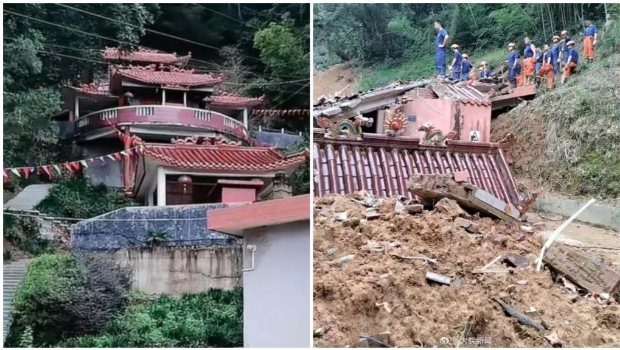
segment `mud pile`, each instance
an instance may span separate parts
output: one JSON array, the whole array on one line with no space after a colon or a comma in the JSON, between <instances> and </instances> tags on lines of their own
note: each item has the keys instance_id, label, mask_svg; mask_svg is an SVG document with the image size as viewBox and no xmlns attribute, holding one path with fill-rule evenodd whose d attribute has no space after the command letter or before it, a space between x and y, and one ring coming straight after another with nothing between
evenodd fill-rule
<instances>
[{"instance_id":1,"label":"mud pile","mask_svg":"<svg viewBox=\"0 0 620 350\"><path fill-rule=\"evenodd\" d=\"M421 210L413 205L400 212L395 211L396 199L387 199L376 206L378 215L368 215L366 206L354 200L365 201L358 196L334 196L315 199L314 240L314 322L316 347L358 347L360 336L375 336L390 331L390 345L398 347L550 347L554 345L566 347L594 347L612 343L618 345L619 309L618 303L583 296L571 290L573 285L554 282L550 271L536 273L534 263L541 246L537 237L514 226L489 218L472 217L468 220L441 212ZM499 299L546 327L545 332L519 324L517 319L506 315L494 298ZM497 257L507 253L515 253L527 259L527 266L504 272L509 266L500 259L484 273L475 273ZM426 272L432 272L451 278L452 285L428 282ZM409 257L424 257L436 259L436 263ZM466 341L457 344L459 338Z\"/></svg>"}]
</instances>

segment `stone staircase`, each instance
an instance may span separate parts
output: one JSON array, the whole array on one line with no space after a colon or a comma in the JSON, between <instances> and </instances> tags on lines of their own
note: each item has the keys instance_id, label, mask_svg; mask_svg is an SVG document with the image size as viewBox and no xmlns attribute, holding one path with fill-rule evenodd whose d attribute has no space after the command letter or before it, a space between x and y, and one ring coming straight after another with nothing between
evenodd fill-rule
<instances>
[{"instance_id":1,"label":"stone staircase","mask_svg":"<svg viewBox=\"0 0 620 350\"><path fill-rule=\"evenodd\" d=\"M28 259L21 259L5 265L3 271L3 345L8 334L12 320L11 314L12 310L12 302L18 287L25 275L27 270Z\"/></svg>"}]
</instances>

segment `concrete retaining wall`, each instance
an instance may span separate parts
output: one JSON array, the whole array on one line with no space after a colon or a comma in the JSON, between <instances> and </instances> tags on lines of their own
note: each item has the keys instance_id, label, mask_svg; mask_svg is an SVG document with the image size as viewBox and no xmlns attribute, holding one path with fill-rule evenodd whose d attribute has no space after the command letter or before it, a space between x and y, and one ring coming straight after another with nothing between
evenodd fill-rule
<instances>
[{"instance_id":1,"label":"concrete retaining wall","mask_svg":"<svg viewBox=\"0 0 620 350\"><path fill-rule=\"evenodd\" d=\"M620 231L620 204L614 207L596 202L592 204L577 217L577 221L603 226L616 231ZM567 217L571 216L587 203L570 199L556 198L538 198L534 204L534 208L539 211L548 212L561 215Z\"/></svg>"},{"instance_id":2,"label":"concrete retaining wall","mask_svg":"<svg viewBox=\"0 0 620 350\"><path fill-rule=\"evenodd\" d=\"M163 247L147 248L139 250L119 250L109 254L123 266L131 267L133 274L133 288L142 292L153 294L176 294L204 292L212 288L230 290L241 286L242 253L240 245L220 247L213 246L209 247L192 248L184 247Z\"/></svg>"}]
</instances>

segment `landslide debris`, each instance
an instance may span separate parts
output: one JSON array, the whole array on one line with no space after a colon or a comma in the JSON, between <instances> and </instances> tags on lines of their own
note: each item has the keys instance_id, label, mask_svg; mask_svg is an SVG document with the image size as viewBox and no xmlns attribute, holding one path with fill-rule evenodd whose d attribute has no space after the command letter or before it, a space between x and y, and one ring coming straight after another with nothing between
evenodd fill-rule
<instances>
[{"instance_id":1,"label":"landslide debris","mask_svg":"<svg viewBox=\"0 0 620 350\"><path fill-rule=\"evenodd\" d=\"M455 339L475 340L473 343L461 343L459 347L593 347L619 343L618 316L620 309L616 301L596 299L573 290L574 286L555 282L549 270L536 274L534 264L541 247L539 240L533 233L525 232L518 226L489 218L453 216L444 211L408 210L408 203L397 204L397 199L371 200L367 195L358 194L350 196L333 196L314 199L314 309L315 347L359 347L361 336L377 336L390 331L390 345L397 347L456 347ZM543 331L519 323L517 319L506 314L495 299L500 299L512 308L544 326ZM450 279L450 284L432 282L426 278L428 271ZM499 259L483 273L475 272L503 254L512 258ZM520 266L524 258L526 267L515 267L510 261L517 261Z\"/></svg>"}]
</instances>

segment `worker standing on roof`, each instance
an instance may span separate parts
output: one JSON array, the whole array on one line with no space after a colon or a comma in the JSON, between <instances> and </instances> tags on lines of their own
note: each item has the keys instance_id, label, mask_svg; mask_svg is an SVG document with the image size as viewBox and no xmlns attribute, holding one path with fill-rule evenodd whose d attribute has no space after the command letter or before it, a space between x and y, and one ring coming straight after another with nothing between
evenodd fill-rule
<instances>
[{"instance_id":1,"label":"worker standing on roof","mask_svg":"<svg viewBox=\"0 0 620 350\"><path fill-rule=\"evenodd\" d=\"M459 45L455 44L454 43L451 47L454 53L454 57L451 64L449 68L452 72L452 79L459 81L461 79L462 57L461 53L459 51Z\"/></svg>"},{"instance_id":2,"label":"worker standing on roof","mask_svg":"<svg viewBox=\"0 0 620 350\"><path fill-rule=\"evenodd\" d=\"M561 52L560 51L561 62L563 66L559 68L563 69L566 64L568 56L568 51L569 49L567 43L572 40L568 35L568 31L564 30L561 33L562 39L563 37Z\"/></svg>"},{"instance_id":3,"label":"worker standing on roof","mask_svg":"<svg viewBox=\"0 0 620 350\"><path fill-rule=\"evenodd\" d=\"M554 76L557 77L560 75L560 60L561 44L559 43L560 39L560 37L556 35L552 39L554 44L553 45L551 49L551 55L553 64L554 72Z\"/></svg>"},{"instance_id":4,"label":"worker standing on roof","mask_svg":"<svg viewBox=\"0 0 620 350\"><path fill-rule=\"evenodd\" d=\"M480 79L489 78L491 78L492 73L490 69L489 70L488 65L486 61L483 61L481 64L480 68L481 72L480 75Z\"/></svg>"},{"instance_id":5,"label":"worker standing on roof","mask_svg":"<svg viewBox=\"0 0 620 350\"><path fill-rule=\"evenodd\" d=\"M544 56L545 52L544 52L539 48L538 47L534 50L536 51L535 58L535 66L534 75L536 76L538 72L542 67L544 59ZM548 50L548 45L545 45L546 49L544 50Z\"/></svg>"},{"instance_id":6,"label":"worker standing on roof","mask_svg":"<svg viewBox=\"0 0 620 350\"><path fill-rule=\"evenodd\" d=\"M525 85L529 85L533 82L533 78L535 70L535 66L536 60L534 56L536 48L532 43L531 39L527 36L524 40L525 44L523 66L523 71L525 78Z\"/></svg>"},{"instance_id":7,"label":"worker standing on roof","mask_svg":"<svg viewBox=\"0 0 620 350\"><path fill-rule=\"evenodd\" d=\"M438 20L434 22L435 28L438 32L436 39L435 50L435 54L436 74L442 78L446 76L446 47L449 37L448 32L444 29L441 21Z\"/></svg>"},{"instance_id":8,"label":"worker standing on roof","mask_svg":"<svg viewBox=\"0 0 620 350\"><path fill-rule=\"evenodd\" d=\"M508 76L511 87L514 88L517 86L517 67L519 56L518 52L515 49L515 44L511 42L508 46L510 53L508 59Z\"/></svg>"},{"instance_id":9,"label":"worker standing on roof","mask_svg":"<svg viewBox=\"0 0 620 350\"><path fill-rule=\"evenodd\" d=\"M554 60L552 51L549 47L549 45L545 45L543 55L543 64L541 68L537 73L537 77L546 77L547 83L547 89L552 91L554 80L554 63L553 65Z\"/></svg>"},{"instance_id":10,"label":"worker standing on roof","mask_svg":"<svg viewBox=\"0 0 620 350\"><path fill-rule=\"evenodd\" d=\"M585 22L586 24L584 43L584 55L586 60L590 63L594 60L594 51L596 43L598 31L596 26L592 24L589 20Z\"/></svg>"},{"instance_id":11,"label":"worker standing on roof","mask_svg":"<svg viewBox=\"0 0 620 350\"><path fill-rule=\"evenodd\" d=\"M575 42L571 40L567 44L568 48L567 55L567 62L563 72L561 83L564 84L566 80L575 70L577 66L579 60L579 56L578 52L575 48Z\"/></svg>"},{"instance_id":12,"label":"worker standing on roof","mask_svg":"<svg viewBox=\"0 0 620 350\"><path fill-rule=\"evenodd\" d=\"M462 56L461 71L462 71L460 80L462 81L466 81L470 79L470 73L472 66L471 62L469 60L469 55L467 54L463 54Z\"/></svg>"}]
</instances>

